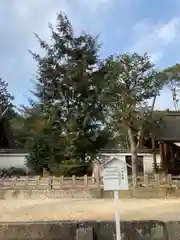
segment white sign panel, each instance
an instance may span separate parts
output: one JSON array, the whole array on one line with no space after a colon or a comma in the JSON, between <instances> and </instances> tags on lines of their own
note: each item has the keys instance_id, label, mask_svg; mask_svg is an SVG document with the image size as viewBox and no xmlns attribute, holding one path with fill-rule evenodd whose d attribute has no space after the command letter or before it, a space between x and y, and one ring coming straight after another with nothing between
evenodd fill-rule
<instances>
[{"instance_id":1,"label":"white sign panel","mask_svg":"<svg viewBox=\"0 0 180 240\"><path fill-rule=\"evenodd\" d=\"M118 195L118 191L123 190L127 190L128 188L128 182L127 167L126 163L120 160L115 162L117 163L115 165L113 162L113 158L112 161L108 162L104 165L103 174L104 190L110 191L114 191L115 212L116 228L116 238L117 240L121 240L120 220L119 208Z\"/></svg>"},{"instance_id":2,"label":"white sign panel","mask_svg":"<svg viewBox=\"0 0 180 240\"><path fill-rule=\"evenodd\" d=\"M127 168L126 164L122 164L122 167L118 166L108 166L108 165L104 167L103 174L104 190L108 191L112 191L127 190L128 188L128 183Z\"/></svg>"}]
</instances>

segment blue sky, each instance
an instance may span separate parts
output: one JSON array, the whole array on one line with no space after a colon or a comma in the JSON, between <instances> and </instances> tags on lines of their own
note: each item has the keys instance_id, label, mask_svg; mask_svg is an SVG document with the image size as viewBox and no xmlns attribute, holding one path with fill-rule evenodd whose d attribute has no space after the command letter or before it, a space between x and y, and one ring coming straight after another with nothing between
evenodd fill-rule
<instances>
[{"instance_id":1,"label":"blue sky","mask_svg":"<svg viewBox=\"0 0 180 240\"><path fill-rule=\"evenodd\" d=\"M49 39L48 22L55 23L56 15L59 11L63 11L67 14L73 25L76 32L79 33L84 30L95 35L100 33L100 42L103 43L101 51L101 56L106 56L113 53L134 52L142 53L148 52L156 63L158 69L180 62L180 0L150 0L56 0L0 0L0 60L1 64L0 71L0 76L9 83L9 90L15 97L16 104L26 104L31 90L33 86L32 81L36 72L36 67L34 62L28 52L28 48L38 53L39 49L38 44L33 34L35 32L43 39ZM163 109L173 108L170 92L166 88L157 101L156 107Z\"/></svg>"}]
</instances>

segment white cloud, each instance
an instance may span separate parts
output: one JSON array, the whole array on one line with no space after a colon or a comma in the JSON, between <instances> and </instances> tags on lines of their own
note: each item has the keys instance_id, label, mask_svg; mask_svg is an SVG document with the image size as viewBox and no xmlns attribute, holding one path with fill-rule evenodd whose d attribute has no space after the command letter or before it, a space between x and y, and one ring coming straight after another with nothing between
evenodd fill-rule
<instances>
[{"instance_id":1,"label":"white cloud","mask_svg":"<svg viewBox=\"0 0 180 240\"><path fill-rule=\"evenodd\" d=\"M178 36L180 28L180 18L175 18L173 19L166 24L160 26L159 29L156 30L158 35L159 39L162 40L163 45L167 45L172 43L177 36Z\"/></svg>"},{"instance_id":2,"label":"white cloud","mask_svg":"<svg viewBox=\"0 0 180 240\"><path fill-rule=\"evenodd\" d=\"M133 51L141 53L148 52L151 56L153 60L158 61L162 58L168 47L169 47L176 42L180 35L180 18L172 18L169 22L161 24L151 24L151 22L144 20L135 24L133 30L135 37L136 40L134 46L133 44L132 51Z\"/></svg>"},{"instance_id":3,"label":"white cloud","mask_svg":"<svg viewBox=\"0 0 180 240\"><path fill-rule=\"evenodd\" d=\"M49 36L48 27L48 22L55 23L56 17L56 13L63 11L67 14L68 18L72 21L73 25L77 31L81 31L85 29L89 25L92 29L96 29L97 26L103 25L103 21L106 16L107 11L110 11L111 5L112 7L116 0L91 0L93 1L85 0L60 0L62 1L54 0L37 0L39 1L32 0L28 0L24 1L20 0L12 0L10 5L9 1L3 0L0 4L0 10L1 14L0 17L0 36L2 36L2 41L7 45L6 39L8 39L16 41L16 45L22 47L23 43L27 44L28 43L31 45L34 40L33 32L38 33L42 38L46 38ZM2 18L6 17L6 19Z\"/></svg>"}]
</instances>

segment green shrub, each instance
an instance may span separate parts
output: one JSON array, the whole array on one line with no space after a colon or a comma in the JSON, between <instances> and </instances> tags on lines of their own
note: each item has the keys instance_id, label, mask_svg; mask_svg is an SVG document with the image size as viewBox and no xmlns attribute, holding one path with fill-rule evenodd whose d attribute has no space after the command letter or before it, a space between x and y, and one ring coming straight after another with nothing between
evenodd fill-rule
<instances>
[{"instance_id":1,"label":"green shrub","mask_svg":"<svg viewBox=\"0 0 180 240\"><path fill-rule=\"evenodd\" d=\"M92 173L92 167L90 163L86 164L60 164L58 168L56 168L52 169L53 175L57 176L61 176L62 175L66 177L74 175L78 176L91 175Z\"/></svg>"},{"instance_id":2,"label":"green shrub","mask_svg":"<svg viewBox=\"0 0 180 240\"><path fill-rule=\"evenodd\" d=\"M6 169L4 168L5 169L0 169L0 177L6 177L21 176L25 176L27 175L27 171L26 170L22 168L11 167Z\"/></svg>"}]
</instances>

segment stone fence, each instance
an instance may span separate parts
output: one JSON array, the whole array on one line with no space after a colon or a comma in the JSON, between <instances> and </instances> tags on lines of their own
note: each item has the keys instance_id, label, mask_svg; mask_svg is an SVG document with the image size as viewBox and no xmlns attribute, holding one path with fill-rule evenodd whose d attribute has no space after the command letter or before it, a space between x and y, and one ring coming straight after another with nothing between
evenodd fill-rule
<instances>
[{"instance_id":1,"label":"stone fence","mask_svg":"<svg viewBox=\"0 0 180 240\"><path fill-rule=\"evenodd\" d=\"M27 176L25 177L1 178L0 181L0 189L28 189L45 190L52 189L57 190L55 189L81 188L88 189L95 188L99 188L103 187L103 183L102 178L98 181L94 181L94 178L90 177L86 175L82 177L79 177L74 175L71 177L63 177L65 176L57 177L51 177L53 176L45 177L36 176L32 177ZM150 187L164 185L172 186L176 187L180 186L180 177L176 176L173 176L169 174L165 176L158 174L157 174L149 176L147 175L137 177L138 186L146 186ZM128 176L129 185L131 188L132 184L132 177Z\"/></svg>"},{"instance_id":2,"label":"stone fence","mask_svg":"<svg viewBox=\"0 0 180 240\"><path fill-rule=\"evenodd\" d=\"M0 239L3 240L43 240L115 240L116 235L115 230L115 223L111 221L92 221L86 222L82 221L78 222L60 221L55 221L53 222L39 222L5 223L0 223ZM121 230L122 240L180 240L180 222L172 222L150 221L129 221L127 222L121 222Z\"/></svg>"},{"instance_id":3,"label":"stone fence","mask_svg":"<svg viewBox=\"0 0 180 240\"><path fill-rule=\"evenodd\" d=\"M2 178L0 180L0 188L3 189L34 189L39 190L46 189L57 189L78 188L96 188L100 186L100 182L94 182L92 177L89 177L86 175L82 177L78 177L74 175L71 177L63 177L65 176L57 177L51 176L47 177L43 177L37 176L32 177L28 176L24 177Z\"/></svg>"},{"instance_id":4,"label":"stone fence","mask_svg":"<svg viewBox=\"0 0 180 240\"><path fill-rule=\"evenodd\" d=\"M94 182L92 178L87 176L81 177L72 176L71 178L64 178L63 176L58 178L52 177L42 178L38 177L29 177L11 178L1 179L0 186L0 199L37 199L60 198L58 199L65 198L113 198L113 192L105 191L103 189L103 185L102 180L98 182ZM129 176L129 190L119 192L119 198L124 198L180 198L180 182L179 177L175 177L170 175L163 176L158 174L154 176L146 176L148 175L138 177L138 183L137 187L133 187L131 183L131 179Z\"/></svg>"}]
</instances>

